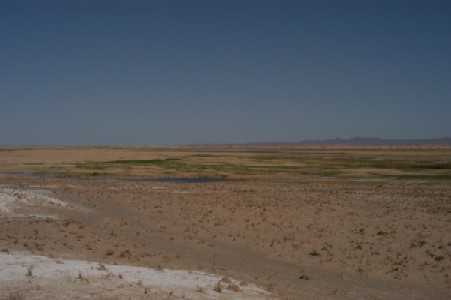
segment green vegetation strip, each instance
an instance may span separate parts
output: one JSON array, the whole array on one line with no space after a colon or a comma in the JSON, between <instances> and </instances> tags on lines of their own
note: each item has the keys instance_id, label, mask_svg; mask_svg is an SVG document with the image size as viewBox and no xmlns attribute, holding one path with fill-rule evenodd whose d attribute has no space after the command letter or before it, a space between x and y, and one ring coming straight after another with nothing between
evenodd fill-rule
<instances>
[{"instance_id":1,"label":"green vegetation strip","mask_svg":"<svg viewBox=\"0 0 451 300\"><path fill-rule=\"evenodd\" d=\"M266 155L252 155L245 157L216 156L214 161L208 160L211 156L192 156L180 158L152 159L145 160L141 159L137 160L126 159L101 162L90 162L78 163L74 165L77 169L96 170L121 169L125 170L140 167L153 166L173 173L194 173L202 175L214 174L241 175L255 175L279 173L287 173L310 176L321 176L336 177L345 176L354 170L363 170L358 176L365 177L378 177L415 178L447 179L451 177L451 162L447 161L439 162L433 161L386 158L382 158L375 156L358 156L342 153L318 155ZM404 173L397 175L388 175L370 170L388 170ZM233 163L227 162L233 159Z\"/></svg>"}]
</instances>

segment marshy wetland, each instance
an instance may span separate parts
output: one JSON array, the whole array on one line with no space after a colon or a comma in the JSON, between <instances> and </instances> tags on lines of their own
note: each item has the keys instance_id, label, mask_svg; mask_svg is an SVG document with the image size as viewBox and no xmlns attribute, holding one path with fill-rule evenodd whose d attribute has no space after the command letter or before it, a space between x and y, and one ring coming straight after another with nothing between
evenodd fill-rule
<instances>
[{"instance_id":1,"label":"marshy wetland","mask_svg":"<svg viewBox=\"0 0 451 300\"><path fill-rule=\"evenodd\" d=\"M156 148L0 148L0 247L2 257L0 298L22 297L27 299L40 297L147 298L298 299L450 299L451 292L451 147L434 147L344 147L250 146L194 147ZM174 271L201 272L211 281L188 281L188 285L156 286L144 278L128 281L132 276L125 269L100 275L81 270L60 276L75 294L69 294L46 281L43 271L32 273L46 268L23 255L45 256L51 267L61 262L83 261L115 271L114 265L164 272ZM20 255L20 272L5 273L11 265L10 255ZM104 286L104 293L96 294L92 284Z\"/></svg>"}]
</instances>

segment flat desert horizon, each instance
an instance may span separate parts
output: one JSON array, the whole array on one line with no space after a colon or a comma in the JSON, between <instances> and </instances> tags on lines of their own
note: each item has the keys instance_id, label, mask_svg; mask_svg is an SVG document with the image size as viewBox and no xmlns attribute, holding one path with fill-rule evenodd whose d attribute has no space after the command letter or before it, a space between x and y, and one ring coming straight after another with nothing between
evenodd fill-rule
<instances>
[{"instance_id":1,"label":"flat desert horizon","mask_svg":"<svg viewBox=\"0 0 451 300\"><path fill-rule=\"evenodd\" d=\"M451 298L451 147L446 145L400 146L352 146L247 145L243 146L104 147L0 147L0 299L79 298L104 299L445 299Z\"/></svg>"}]
</instances>

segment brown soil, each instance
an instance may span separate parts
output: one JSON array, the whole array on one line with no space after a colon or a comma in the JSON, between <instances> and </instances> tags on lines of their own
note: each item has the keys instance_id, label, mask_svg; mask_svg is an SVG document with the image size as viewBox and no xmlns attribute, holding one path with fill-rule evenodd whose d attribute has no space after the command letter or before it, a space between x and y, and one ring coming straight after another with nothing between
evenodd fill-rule
<instances>
[{"instance_id":1,"label":"brown soil","mask_svg":"<svg viewBox=\"0 0 451 300\"><path fill-rule=\"evenodd\" d=\"M335 178L290 177L278 175L263 178L255 177L248 180L198 184L116 181L101 179L36 178L32 176L6 175L0 178L1 187L22 190L43 189L51 191L54 197L68 203L74 208L28 204L13 210L16 215L0 212L0 251L19 251L59 258L66 258L149 267L206 271L262 285L276 297L295 299L449 299L451 295L451 198L451 186L448 180L362 180ZM53 217L29 216L36 213Z\"/></svg>"}]
</instances>

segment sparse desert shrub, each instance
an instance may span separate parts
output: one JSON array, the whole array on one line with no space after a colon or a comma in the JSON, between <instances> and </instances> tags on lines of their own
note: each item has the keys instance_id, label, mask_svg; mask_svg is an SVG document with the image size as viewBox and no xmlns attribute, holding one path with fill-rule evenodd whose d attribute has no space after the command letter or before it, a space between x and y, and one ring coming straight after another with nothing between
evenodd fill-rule
<instances>
[{"instance_id":1,"label":"sparse desert shrub","mask_svg":"<svg viewBox=\"0 0 451 300\"><path fill-rule=\"evenodd\" d=\"M227 289L232 291L235 292L239 292L240 290L240 289L237 285L233 284L229 284L227 288Z\"/></svg>"},{"instance_id":2,"label":"sparse desert shrub","mask_svg":"<svg viewBox=\"0 0 451 300\"><path fill-rule=\"evenodd\" d=\"M434 258L436 261L440 261L444 259L444 256L435 256Z\"/></svg>"},{"instance_id":3,"label":"sparse desert shrub","mask_svg":"<svg viewBox=\"0 0 451 300\"><path fill-rule=\"evenodd\" d=\"M127 250L122 251L119 256L122 258L130 257L131 254L130 250L127 249Z\"/></svg>"},{"instance_id":4,"label":"sparse desert shrub","mask_svg":"<svg viewBox=\"0 0 451 300\"><path fill-rule=\"evenodd\" d=\"M315 249L311 251L308 253L310 256L320 256L320 253L316 250Z\"/></svg>"},{"instance_id":5,"label":"sparse desert shrub","mask_svg":"<svg viewBox=\"0 0 451 300\"><path fill-rule=\"evenodd\" d=\"M219 280L215 285L213 289L215 289L213 290L219 293L222 292L222 288L221 283Z\"/></svg>"},{"instance_id":6,"label":"sparse desert shrub","mask_svg":"<svg viewBox=\"0 0 451 300\"><path fill-rule=\"evenodd\" d=\"M249 284L245 281L241 281L240 284L240 286L246 286Z\"/></svg>"},{"instance_id":7,"label":"sparse desert shrub","mask_svg":"<svg viewBox=\"0 0 451 300\"><path fill-rule=\"evenodd\" d=\"M205 293L205 289L199 286L197 286L195 291L197 292L204 293Z\"/></svg>"},{"instance_id":8,"label":"sparse desert shrub","mask_svg":"<svg viewBox=\"0 0 451 300\"><path fill-rule=\"evenodd\" d=\"M267 288L266 286L267 291L272 292L274 289L274 284L270 282L267 286Z\"/></svg>"},{"instance_id":9,"label":"sparse desert shrub","mask_svg":"<svg viewBox=\"0 0 451 300\"><path fill-rule=\"evenodd\" d=\"M223 278L219 281L221 282L229 284L230 284L233 282L229 279L231 278L225 277L221 277Z\"/></svg>"},{"instance_id":10,"label":"sparse desert shrub","mask_svg":"<svg viewBox=\"0 0 451 300\"><path fill-rule=\"evenodd\" d=\"M378 235L386 235L389 233L381 230L380 230L375 234Z\"/></svg>"},{"instance_id":11,"label":"sparse desert shrub","mask_svg":"<svg viewBox=\"0 0 451 300\"><path fill-rule=\"evenodd\" d=\"M415 240L411 242L410 247L410 248L421 247L427 243L424 241L419 241Z\"/></svg>"},{"instance_id":12,"label":"sparse desert shrub","mask_svg":"<svg viewBox=\"0 0 451 300\"><path fill-rule=\"evenodd\" d=\"M32 265L28 267L27 270L26 275L27 277L31 277L33 274L33 268L34 268Z\"/></svg>"},{"instance_id":13,"label":"sparse desert shrub","mask_svg":"<svg viewBox=\"0 0 451 300\"><path fill-rule=\"evenodd\" d=\"M357 242L355 247L353 248L356 250L362 250L363 249L362 244L363 243Z\"/></svg>"}]
</instances>

